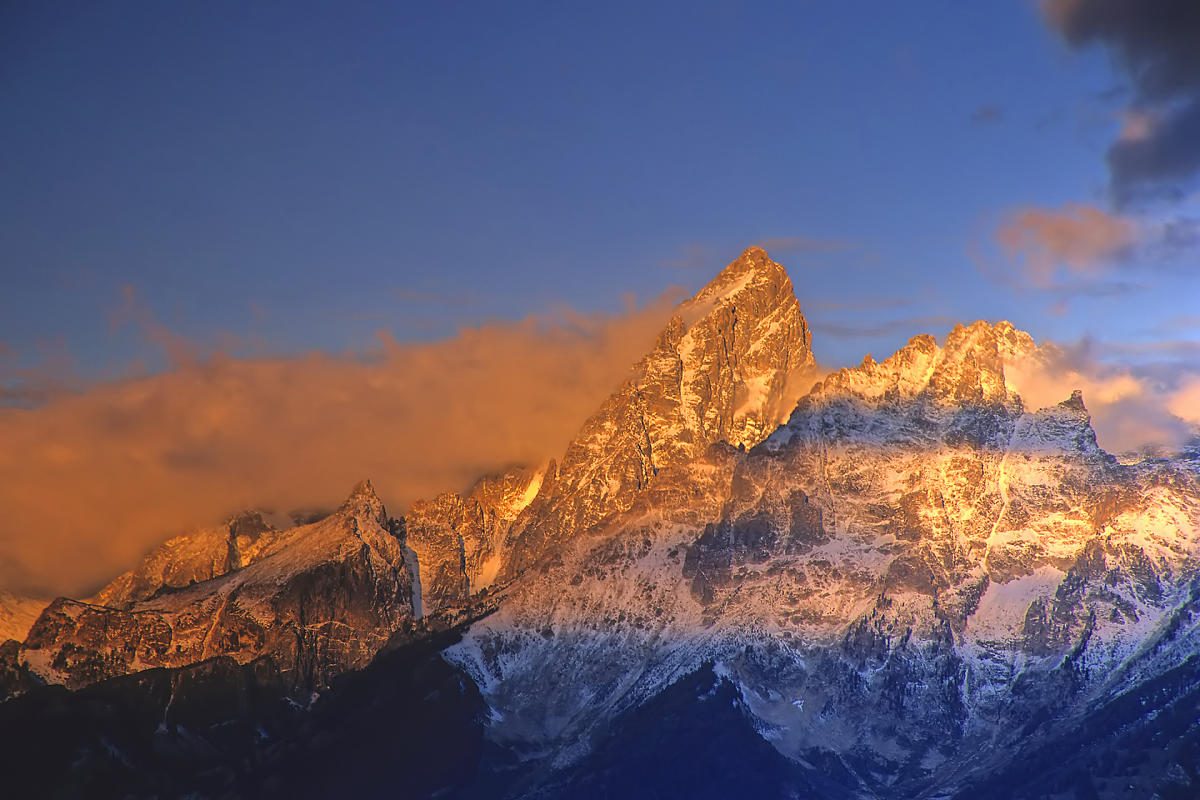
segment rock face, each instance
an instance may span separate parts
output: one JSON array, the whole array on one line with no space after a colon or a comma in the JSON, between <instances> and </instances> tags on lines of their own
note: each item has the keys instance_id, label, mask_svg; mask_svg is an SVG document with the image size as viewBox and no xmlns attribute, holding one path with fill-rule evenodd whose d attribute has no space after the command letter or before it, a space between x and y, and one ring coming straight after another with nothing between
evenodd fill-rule
<instances>
[{"instance_id":1,"label":"rock face","mask_svg":"<svg viewBox=\"0 0 1200 800\"><path fill-rule=\"evenodd\" d=\"M162 590L178 589L217 577L248 565L265 553L272 552L272 546L280 534L256 512L242 512L218 527L203 529L173 538L151 552L136 569L123 574L99 591L90 601L95 604L123 608L137 601L149 599Z\"/></svg>"},{"instance_id":2,"label":"rock face","mask_svg":"<svg viewBox=\"0 0 1200 800\"><path fill-rule=\"evenodd\" d=\"M510 526L538 493L546 471L515 468L498 476L482 478L464 497L454 493L444 493L429 501L415 502L406 518L407 542L417 555L420 571L421 600L424 611L429 612L461 605L473 594L490 587L497 577L504 559L503 549Z\"/></svg>"},{"instance_id":3,"label":"rock face","mask_svg":"<svg viewBox=\"0 0 1200 800\"><path fill-rule=\"evenodd\" d=\"M410 535L422 566L422 587L430 606L455 602L497 580L507 583L566 540L629 508L661 471L688 463L718 441L751 448L780 423L814 370L810 334L785 270L759 248L750 248L691 299L680 305L651 350L633 369L631 376L587 421L560 461L532 475L517 472L500 478L524 503L493 499L494 490L478 487L463 499L449 494L415 507L410 517Z\"/></svg>"},{"instance_id":4,"label":"rock face","mask_svg":"<svg viewBox=\"0 0 1200 800\"><path fill-rule=\"evenodd\" d=\"M1039 356L1032 340L1008 324L977 324L952 330L944 346L921 336L887 360L832 374L803 398L787 424L747 453L716 444L698 459L666 471L623 514L589 537L577 537L550 563L519 580L497 614L479 623L447 655L475 678L497 718L488 735L527 756L555 752L555 769L567 768L600 746L612 720L639 707L681 677L709 662L739 690L755 727L782 755L805 762L833 758L866 795L906 796L987 779L972 765L979 750L998 740L1016 744L1027 727L1087 713L1088 705L1151 681L1200 644L1192 609L1200 546L1200 483L1194 470L1169 459L1124 466L1099 448L1079 393L1048 409L1027 409L1005 380L1005 363Z\"/></svg>"},{"instance_id":5,"label":"rock face","mask_svg":"<svg viewBox=\"0 0 1200 800\"><path fill-rule=\"evenodd\" d=\"M184 573L179 569L155 572L164 560L154 557L134 575L163 574L164 586L144 600L137 597L148 584L141 577L120 583L130 598L121 609L59 597L40 615L14 659L38 680L78 688L104 679L149 668L183 666L226 655L243 664L267 655L291 690L303 692L326 685L334 676L366 665L392 634L413 620L412 583L403 539L398 537L369 481L359 485L337 512L320 522L273 534L247 567L227 571L218 577L176 589L168 582ZM229 543L248 533L236 520L229 528ZM183 566L207 568L202 559L188 557ZM210 537L203 537L191 553L204 553Z\"/></svg>"}]
</instances>

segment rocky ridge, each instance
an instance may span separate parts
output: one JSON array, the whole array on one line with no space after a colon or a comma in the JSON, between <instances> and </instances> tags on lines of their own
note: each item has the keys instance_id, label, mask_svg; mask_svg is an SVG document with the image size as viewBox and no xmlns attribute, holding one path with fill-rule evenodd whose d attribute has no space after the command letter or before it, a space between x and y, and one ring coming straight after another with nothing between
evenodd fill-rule
<instances>
[{"instance_id":1,"label":"rocky ridge","mask_svg":"<svg viewBox=\"0 0 1200 800\"><path fill-rule=\"evenodd\" d=\"M243 664L268 655L291 689L301 693L325 686L336 675L365 666L392 636L414 620L413 587L402 528L392 523L369 481L361 483L337 512L319 522L271 534L256 553L253 562L207 580L178 587L166 583L147 598L136 596L148 585L140 579L118 581L114 587L125 593L121 608L59 597L42 612L21 645L6 654L11 683L24 673L24 685L52 682L76 688L119 675L157 667L179 667L226 655ZM229 527L229 542L247 533L242 522ZM154 556L135 575L148 575L161 561ZM204 552L212 537L204 535L190 552ZM173 569L167 580L182 574ZM184 565L204 562L188 558Z\"/></svg>"},{"instance_id":2,"label":"rocky ridge","mask_svg":"<svg viewBox=\"0 0 1200 800\"><path fill-rule=\"evenodd\" d=\"M219 527L201 529L172 538L148 554L136 568L117 577L88 600L92 604L124 609L137 601L149 599L161 591L181 588L215 578L253 563L262 555L270 553L281 532L265 521L260 512L246 511L232 517Z\"/></svg>"}]
</instances>

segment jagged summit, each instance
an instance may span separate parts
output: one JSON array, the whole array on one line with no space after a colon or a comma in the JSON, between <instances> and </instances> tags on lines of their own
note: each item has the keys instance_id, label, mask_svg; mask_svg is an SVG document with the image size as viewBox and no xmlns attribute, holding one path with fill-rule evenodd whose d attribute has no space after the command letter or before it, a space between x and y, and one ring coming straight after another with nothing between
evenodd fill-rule
<instances>
[{"instance_id":1,"label":"jagged summit","mask_svg":"<svg viewBox=\"0 0 1200 800\"><path fill-rule=\"evenodd\" d=\"M748 288L758 289L769 287L779 292L792 292L792 284L784 268L769 257L765 250L755 246L747 249L691 298L680 305L681 316L689 323L710 310L715 303L729 300Z\"/></svg>"},{"instance_id":2,"label":"jagged summit","mask_svg":"<svg viewBox=\"0 0 1200 800\"><path fill-rule=\"evenodd\" d=\"M352 516L364 515L372 519L383 528L387 526L387 512L373 485L369 479L363 479L353 488L350 494L338 510L337 514Z\"/></svg>"},{"instance_id":3,"label":"jagged summit","mask_svg":"<svg viewBox=\"0 0 1200 800\"><path fill-rule=\"evenodd\" d=\"M1083 398L1083 392L1079 389L1074 389L1069 398L1061 402L1059 405L1064 408L1081 412L1087 411Z\"/></svg>"},{"instance_id":4,"label":"jagged summit","mask_svg":"<svg viewBox=\"0 0 1200 800\"><path fill-rule=\"evenodd\" d=\"M1033 338L1006 321L991 324L985 321L978 321L968 326L955 325L940 348L932 335L923 334L912 337L906 345L882 362L877 362L868 355L858 367L841 369L829 375L813 387L810 396L815 398L842 395L856 396L864 400L897 402L922 395L946 405L995 405L1016 404L1018 400L1005 376L1005 365L1032 355L1038 350Z\"/></svg>"},{"instance_id":5,"label":"jagged summit","mask_svg":"<svg viewBox=\"0 0 1200 800\"><path fill-rule=\"evenodd\" d=\"M494 576L509 581L559 543L626 509L663 469L686 464L718 441L752 448L785 418L816 365L811 352L811 335L786 271L758 247L748 249L691 298L680 304L648 354L632 367L630 376L586 422L561 458L538 476L530 498L513 522L466 524L457 503L443 502L444 514L427 505L419 505L409 527L410 542L420 558L424 591L449 599L486 587ZM487 569L471 567L469 552L490 553ZM438 584L438 573L457 586L452 590ZM486 503L475 519L487 518Z\"/></svg>"}]
</instances>

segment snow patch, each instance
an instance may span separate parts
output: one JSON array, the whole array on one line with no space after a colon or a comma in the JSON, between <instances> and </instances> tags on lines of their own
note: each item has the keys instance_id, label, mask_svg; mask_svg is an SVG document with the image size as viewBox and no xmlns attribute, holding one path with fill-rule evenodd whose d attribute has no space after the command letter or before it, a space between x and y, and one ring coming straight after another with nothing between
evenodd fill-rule
<instances>
[{"instance_id":1,"label":"snow patch","mask_svg":"<svg viewBox=\"0 0 1200 800\"><path fill-rule=\"evenodd\" d=\"M967 619L966 634L976 640L995 641L1014 638L1023 628L1025 616L1031 604L1037 599L1051 597L1066 574L1052 566L1042 566L1029 575L1003 583L991 582L984 594L975 613Z\"/></svg>"}]
</instances>

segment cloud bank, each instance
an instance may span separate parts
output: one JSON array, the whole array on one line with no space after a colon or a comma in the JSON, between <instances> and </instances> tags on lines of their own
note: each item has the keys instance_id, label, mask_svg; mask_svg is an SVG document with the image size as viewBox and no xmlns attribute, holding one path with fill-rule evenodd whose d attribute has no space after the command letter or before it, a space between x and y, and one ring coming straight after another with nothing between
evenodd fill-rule
<instances>
[{"instance_id":1,"label":"cloud bank","mask_svg":"<svg viewBox=\"0 0 1200 800\"><path fill-rule=\"evenodd\" d=\"M82 595L131 565L155 544L192 526L213 524L242 507L277 509L336 506L357 480L370 476L394 515L402 513L413 499L468 485L478 475L516 463L535 463L559 454L581 423L624 378L629 367L648 349L670 313L674 298L667 297L621 315L583 315L571 312L462 330L456 337L434 343L402 346L383 333L369 353L340 357L318 353L292 358L201 358L170 330L148 323L157 343L168 349L174 368L160 375L96 384L79 393L61 394L36 408L0 407L0 588L29 592ZM130 296L119 321L139 313Z\"/></svg>"}]
</instances>

